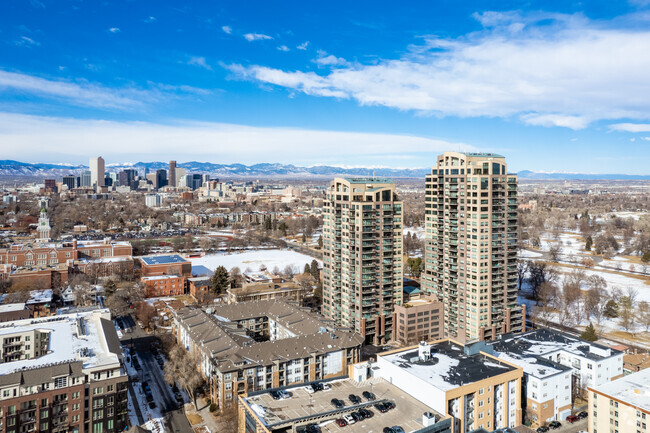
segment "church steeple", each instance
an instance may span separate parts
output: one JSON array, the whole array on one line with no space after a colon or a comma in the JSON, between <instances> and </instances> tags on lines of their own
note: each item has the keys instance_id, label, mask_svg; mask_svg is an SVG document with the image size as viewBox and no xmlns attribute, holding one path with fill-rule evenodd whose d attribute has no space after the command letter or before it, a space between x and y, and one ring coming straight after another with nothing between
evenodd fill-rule
<instances>
[{"instance_id":1,"label":"church steeple","mask_svg":"<svg viewBox=\"0 0 650 433\"><path fill-rule=\"evenodd\" d=\"M41 210L40 218L39 219L37 231L38 235L37 242L49 242L51 235L51 230L50 221L46 211L44 207Z\"/></svg>"}]
</instances>

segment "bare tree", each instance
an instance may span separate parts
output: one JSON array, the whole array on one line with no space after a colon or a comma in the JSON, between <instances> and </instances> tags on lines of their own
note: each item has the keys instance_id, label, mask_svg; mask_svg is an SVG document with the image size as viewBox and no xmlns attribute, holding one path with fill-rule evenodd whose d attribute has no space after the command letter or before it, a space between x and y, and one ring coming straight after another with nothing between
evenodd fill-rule
<instances>
[{"instance_id":1,"label":"bare tree","mask_svg":"<svg viewBox=\"0 0 650 433\"><path fill-rule=\"evenodd\" d=\"M618 307L619 320L620 324L625 330L627 332L633 331L635 327L635 314L636 300L638 295L638 291L632 287L628 287L624 294L620 299L618 303L619 309Z\"/></svg>"},{"instance_id":2,"label":"bare tree","mask_svg":"<svg viewBox=\"0 0 650 433\"><path fill-rule=\"evenodd\" d=\"M533 309L533 313L544 325L548 326L554 313L556 311L554 307L556 305L558 298L558 288L553 283L545 282L540 287L538 294L538 301Z\"/></svg>"},{"instance_id":3,"label":"bare tree","mask_svg":"<svg viewBox=\"0 0 650 433\"><path fill-rule=\"evenodd\" d=\"M638 305L637 310L637 314L639 321L644 328L645 326L646 332L650 332L650 304L646 301L641 301Z\"/></svg>"},{"instance_id":4,"label":"bare tree","mask_svg":"<svg viewBox=\"0 0 650 433\"><path fill-rule=\"evenodd\" d=\"M561 256L562 250L561 246L558 244L554 244L549 246L549 254L551 261L555 262L559 262Z\"/></svg>"},{"instance_id":5,"label":"bare tree","mask_svg":"<svg viewBox=\"0 0 650 433\"><path fill-rule=\"evenodd\" d=\"M175 344L168 353L168 361L165 365L164 370L165 379L168 383L173 384L177 383L182 388L192 397L195 407L198 410L196 399L196 388L200 386L203 381L200 374L196 369L200 364L200 360L198 355L186 352L181 346Z\"/></svg>"}]
</instances>

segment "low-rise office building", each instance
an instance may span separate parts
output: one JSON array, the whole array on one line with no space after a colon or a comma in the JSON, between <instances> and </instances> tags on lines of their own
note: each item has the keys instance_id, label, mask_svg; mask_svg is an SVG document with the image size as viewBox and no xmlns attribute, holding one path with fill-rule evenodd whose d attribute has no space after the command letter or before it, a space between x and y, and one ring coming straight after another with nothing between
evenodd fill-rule
<instances>
[{"instance_id":1,"label":"low-rise office building","mask_svg":"<svg viewBox=\"0 0 650 433\"><path fill-rule=\"evenodd\" d=\"M588 411L589 415L588 428L589 433L603 433L607 432L618 433L644 433L650 430L650 369L645 369L610 382L588 388L589 400Z\"/></svg>"},{"instance_id":2,"label":"low-rise office building","mask_svg":"<svg viewBox=\"0 0 650 433\"><path fill-rule=\"evenodd\" d=\"M192 277L191 262L178 254L164 254L160 255L153 255L138 257L141 265L141 275L144 276L171 275L175 275L187 277Z\"/></svg>"},{"instance_id":3,"label":"low-rise office building","mask_svg":"<svg viewBox=\"0 0 650 433\"><path fill-rule=\"evenodd\" d=\"M432 298L425 297L406 302L402 305L395 305L393 317L394 335L396 340L405 345L417 343L421 341L429 341L443 338L444 330L443 324L444 318L444 304Z\"/></svg>"},{"instance_id":4,"label":"low-rise office building","mask_svg":"<svg viewBox=\"0 0 650 433\"><path fill-rule=\"evenodd\" d=\"M520 425L522 420L521 398L523 372L522 368L481 351L482 345L464 346L451 340L441 340L433 343L422 342L418 345L378 354L376 362L357 364L351 368L351 377L360 382L370 376L383 378L434 411L452 418L450 430L454 433L465 432L481 428L489 430Z\"/></svg>"},{"instance_id":5,"label":"low-rise office building","mask_svg":"<svg viewBox=\"0 0 650 433\"><path fill-rule=\"evenodd\" d=\"M0 325L0 339L2 343L2 355L0 361L0 420L3 433L44 432L96 433L101 432L112 433L124 430L127 426L127 387L128 377L123 367L121 347L108 310L90 311L44 318L21 320Z\"/></svg>"}]
</instances>

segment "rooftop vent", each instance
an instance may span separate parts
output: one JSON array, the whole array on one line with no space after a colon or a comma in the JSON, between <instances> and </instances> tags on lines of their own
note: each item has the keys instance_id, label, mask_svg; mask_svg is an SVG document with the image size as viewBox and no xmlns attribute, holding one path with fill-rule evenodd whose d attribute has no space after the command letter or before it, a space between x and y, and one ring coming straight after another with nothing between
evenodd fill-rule
<instances>
[{"instance_id":1,"label":"rooftop vent","mask_svg":"<svg viewBox=\"0 0 650 433\"><path fill-rule=\"evenodd\" d=\"M420 362L421 361L426 361L430 359L431 355L431 345L426 342L427 341L423 341L419 343L418 352Z\"/></svg>"}]
</instances>

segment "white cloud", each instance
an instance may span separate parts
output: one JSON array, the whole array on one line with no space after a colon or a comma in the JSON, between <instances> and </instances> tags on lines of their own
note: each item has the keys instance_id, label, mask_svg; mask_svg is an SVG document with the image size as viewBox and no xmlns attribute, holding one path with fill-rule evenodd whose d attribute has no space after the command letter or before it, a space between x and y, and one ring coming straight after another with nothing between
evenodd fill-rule
<instances>
[{"instance_id":1,"label":"white cloud","mask_svg":"<svg viewBox=\"0 0 650 433\"><path fill-rule=\"evenodd\" d=\"M287 52L291 50L285 45L281 45L276 48L280 51L282 51Z\"/></svg>"},{"instance_id":2,"label":"white cloud","mask_svg":"<svg viewBox=\"0 0 650 433\"><path fill-rule=\"evenodd\" d=\"M310 43L309 41L306 41L296 47L299 50L306 50Z\"/></svg>"},{"instance_id":3,"label":"white cloud","mask_svg":"<svg viewBox=\"0 0 650 433\"><path fill-rule=\"evenodd\" d=\"M113 27L108 30L108 31L112 33L117 33L121 31L120 28L116 27Z\"/></svg>"},{"instance_id":4,"label":"white cloud","mask_svg":"<svg viewBox=\"0 0 650 433\"><path fill-rule=\"evenodd\" d=\"M246 33L248 34L244 34L244 38L248 41L266 40L270 40L274 38L268 35L255 33Z\"/></svg>"},{"instance_id":5,"label":"white cloud","mask_svg":"<svg viewBox=\"0 0 650 433\"><path fill-rule=\"evenodd\" d=\"M79 158L79 148L89 155L101 151L105 158L123 160L127 158L149 157L169 158L182 152L184 158L246 163L278 161L278 155L295 155L295 159L287 162L307 164L365 163L369 165L390 165L396 163L395 152L399 148L399 165L422 167L433 163L437 154L445 150L457 150L476 151L472 146L435 139L408 135L330 131L293 128L254 127L233 124L198 122L178 122L171 124L160 124L144 122L126 122L35 116L0 112L0 142L4 143L3 158L22 159L37 155L44 159L57 158L62 161Z\"/></svg>"},{"instance_id":6,"label":"white cloud","mask_svg":"<svg viewBox=\"0 0 650 433\"><path fill-rule=\"evenodd\" d=\"M229 26L224 26L226 25L222 26L222 29L225 33L230 34L232 33L232 28Z\"/></svg>"},{"instance_id":7,"label":"white cloud","mask_svg":"<svg viewBox=\"0 0 650 433\"><path fill-rule=\"evenodd\" d=\"M585 128L589 122L587 118L579 116L572 116L553 114L527 114L521 116L522 121L527 124L532 125L550 127L555 126L564 127L576 130Z\"/></svg>"},{"instance_id":8,"label":"white cloud","mask_svg":"<svg viewBox=\"0 0 650 433\"><path fill-rule=\"evenodd\" d=\"M153 95L148 92L132 89L111 89L98 85L85 82L78 83L69 81L51 80L18 73L9 72L0 70L0 89L6 88L46 97L62 98L76 105L104 108L127 108L142 105L144 100L151 100Z\"/></svg>"},{"instance_id":9,"label":"white cloud","mask_svg":"<svg viewBox=\"0 0 650 433\"><path fill-rule=\"evenodd\" d=\"M645 124L623 123L609 125L609 129L612 131L633 132L633 133L644 132L650 132L650 124Z\"/></svg>"},{"instance_id":10,"label":"white cloud","mask_svg":"<svg viewBox=\"0 0 650 433\"><path fill-rule=\"evenodd\" d=\"M148 17L143 21L146 23L151 23L157 21L157 20L154 16L150 16Z\"/></svg>"},{"instance_id":11,"label":"white cloud","mask_svg":"<svg viewBox=\"0 0 650 433\"><path fill-rule=\"evenodd\" d=\"M208 70L212 70L212 67L208 64L207 63L205 57L201 57L195 56L189 59L187 63L191 65L197 66Z\"/></svg>"},{"instance_id":12,"label":"white cloud","mask_svg":"<svg viewBox=\"0 0 650 433\"><path fill-rule=\"evenodd\" d=\"M26 36L22 36L15 41L14 40L14 45L21 46L25 47L40 46L40 43L31 38L30 38Z\"/></svg>"},{"instance_id":13,"label":"white cloud","mask_svg":"<svg viewBox=\"0 0 650 433\"><path fill-rule=\"evenodd\" d=\"M320 50L318 52L318 58L314 59L313 62L319 65L324 66L348 66L349 64L345 59L331 55L324 51Z\"/></svg>"},{"instance_id":14,"label":"white cloud","mask_svg":"<svg viewBox=\"0 0 650 433\"><path fill-rule=\"evenodd\" d=\"M650 65L650 31L643 27L612 28L616 23L590 22L581 15L538 14L522 18L513 13L484 13L477 17L487 28L455 39L426 38L418 45L410 46L408 52L398 59L388 59L366 64L349 64L320 75L310 71L287 71L256 65L238 69L242 77L315 95L354 99L362 105L378 105L442 116L520 118L528 124L565 127L580 129L595 121L606 119L650 119L650 82L647 78ZM320 64L340 66L340 59L321 56Z\"/></svg>"},{"instance_id":15,"label":"white cloud","mask_svg":"<svg viewBox=\"0 0 650 433\"><path fill-rule=\"evenodd\" d=\"M145 106L147 104L158 102L170 97L183 94L205 95L211 91L183 85L177 86L171 86L163 84L149 83L151 89L123 88L110 88L84 81L74 81L52 80L19 73L4 71L0 70L0 90L7 89L40 97L60 100L71 105L107 109L122 109L129 110ZM62 66L58 66L60 72L66 69ZM85 65L89 67L93 65Z\"/></svg>"}]
</instances>

